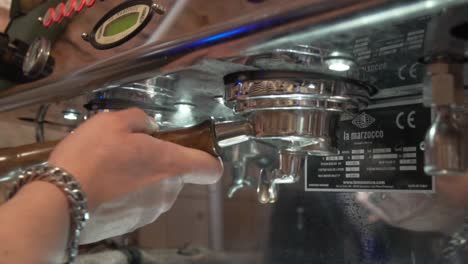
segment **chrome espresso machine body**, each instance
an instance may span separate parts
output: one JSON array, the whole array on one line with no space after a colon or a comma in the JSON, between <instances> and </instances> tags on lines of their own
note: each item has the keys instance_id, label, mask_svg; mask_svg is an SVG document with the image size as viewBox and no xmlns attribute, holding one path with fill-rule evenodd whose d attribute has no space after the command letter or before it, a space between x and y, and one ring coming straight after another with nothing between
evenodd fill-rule
<instances>
[{"instance_id":1,"label":"chrome espresso machine body","mask_svg":"<svg viewBox=\"0 0 468 264\"><path fill-rule=\"evenodd\" d=\"M116 55L67 72L54 72L48 77L0 90L0 109L8 120L32 121L36 126L38 143L44 142L44 124L54 124L68 131L96 112L139 107L155 118L163 131L184 130L209 119L212 123L212 138L225 165L226 175L233 180L225 195L233 198L241 188L256 190L258 202L266 204L292 200L312 194L337 199L344 212L351 214L350 201L365 194L371 200L411 200L423 197L439 197L438 188L452 179L468 177L468 90L466 86L468 78L468 2L455 0L435 1L299 1L265 1L261 10L173 39L153 41L160 28L149 34L147 43ZM455 263L466 244L468 233L468 220L462 218L468 210L468 200L456 210L460 214L440 255L441 263ZM84 32L82 45L99 49L110 49L104 32L113 14L103 16L103 24L97 23L93 30ZM154 16L162 16L159 28L167 27L180 12L178 4L154 4ZM405 215L385 218L388 214L380 218L403 228L420 231L441 231L423 227L405 226ZM373 256L364 256L365 261L352 260L348 263L408 263L387 261L377 262ZM124 45L134 32L126 34L115 46ZM298 205L295 215L299 219L307 208ZM419 222L432 222L431 217Z\"/></svg>"}]
</instances>

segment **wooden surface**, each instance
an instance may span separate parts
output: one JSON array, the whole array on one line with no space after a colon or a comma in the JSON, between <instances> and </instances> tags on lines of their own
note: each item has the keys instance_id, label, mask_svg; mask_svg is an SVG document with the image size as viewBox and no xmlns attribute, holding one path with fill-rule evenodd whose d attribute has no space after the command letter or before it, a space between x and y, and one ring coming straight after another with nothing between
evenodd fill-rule
<instances>
[{"instance_id":1,"label":"wooden surface","mask_svg":"<svg viewBox=\"0 0 468 264\"><path fill-rule=\"evenodd\" d=\"M218 156L216 149L216 142L215 135L213 129L213 124L210 119L195 126L187 128L180 129L172 131L158 132L152 135L157 138L174 143L184 146L200 150L208 153L216 157Z\"/></svg>"}]
</instances>

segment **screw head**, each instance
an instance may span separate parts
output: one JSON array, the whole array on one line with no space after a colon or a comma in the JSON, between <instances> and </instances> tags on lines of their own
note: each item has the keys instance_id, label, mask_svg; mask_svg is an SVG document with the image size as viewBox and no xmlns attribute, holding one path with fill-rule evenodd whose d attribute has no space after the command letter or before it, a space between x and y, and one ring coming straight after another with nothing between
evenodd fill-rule
<instances>
[{"instance_id":1,"label":"screw head","mask_svg":"<svg viewBox=\"0 0 468 264\"><path fill-rule=\"evenodd\" d=\"M89 35L86 33L82 33L81 36L81 38L85 41L89 41Z\"/></svg>"},{"instance_id":2,"label":"screw head","mask_svg":"<svg viewBox=\"0 0 468 264\"><path fill-rule=\"evenodd\" d=\"M159 14L162 15L166 13L166 9L161 5L156 3L153 3L151 6L154 11Z\"/></svg>"}]
</instances>

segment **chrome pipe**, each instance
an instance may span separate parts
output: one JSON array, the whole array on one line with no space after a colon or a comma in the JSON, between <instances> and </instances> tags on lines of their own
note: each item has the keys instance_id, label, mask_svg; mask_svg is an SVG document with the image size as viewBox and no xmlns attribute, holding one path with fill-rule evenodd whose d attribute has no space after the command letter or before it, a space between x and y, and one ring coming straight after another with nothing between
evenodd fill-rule
<instances>
[{"instance_id":1,"label":"chrome pipe","mask_svg":"<svg viewBox=\"0 0 468 264\"><path fill-rule=\"evenodd\" d=\"M224 251L224 223L223 214L224 204L223 181L219 180L218 182L209 186L209 222L210 222L209 229L209 245L212 250L220 251Z\"/></svg>"}]
</instances>

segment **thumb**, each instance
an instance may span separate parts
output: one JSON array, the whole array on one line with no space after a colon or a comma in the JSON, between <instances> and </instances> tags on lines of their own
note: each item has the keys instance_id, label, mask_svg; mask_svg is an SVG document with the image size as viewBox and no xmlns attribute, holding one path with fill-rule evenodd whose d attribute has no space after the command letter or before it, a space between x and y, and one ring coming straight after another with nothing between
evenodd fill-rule
<instances>
[{"instance_id":1,"label":"thumb","mask_svg":"<svg viewBox=\"0 0 468 264\"><path fill-rule=\"evenodd\" d=\"M143 110L136 108L130 108L122 111L114 112L115 116L116 116L127 131L133 133L140 133L151 134L156 132L160 129L154 118L147 115Z\"/></svg>"}]
</instances>

